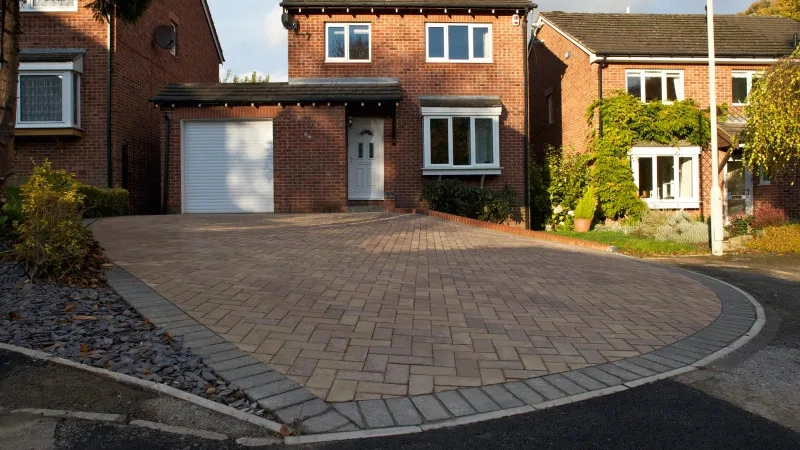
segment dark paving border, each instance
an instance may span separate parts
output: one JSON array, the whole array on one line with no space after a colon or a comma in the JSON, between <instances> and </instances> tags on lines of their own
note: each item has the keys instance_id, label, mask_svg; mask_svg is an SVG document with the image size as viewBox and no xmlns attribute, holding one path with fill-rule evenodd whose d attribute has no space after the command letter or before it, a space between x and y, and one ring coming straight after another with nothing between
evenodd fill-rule
<instances>
[{"instance_id":1,"label":"dark paving border","mask_svg":"<svg viewBox=\"0 0 800 450\"><path fill-rule=\"evenodd\" d=\"M616 392L696 369L735 350L761 331L764 319L763 309L754 299L737 288L715 279L692 272L658 265L667 270L680 273L713 290L721 300L722 312L712 324L691 336L646 354L617 361L571 371L493 385L460 389L431 394L380 400L368 400L329 404L295 382L239 349L196 321L144 283L118 267L106 273L109 284L150 322L184 338L182 343L196 353L226 381L241 386L246 394L273 413L286 424L297 426L299 432L326 435L288 437L286 443L318 442L335 439L347 439L407 433L492 419L527 412Z\"/></svg>"}]
</instances>

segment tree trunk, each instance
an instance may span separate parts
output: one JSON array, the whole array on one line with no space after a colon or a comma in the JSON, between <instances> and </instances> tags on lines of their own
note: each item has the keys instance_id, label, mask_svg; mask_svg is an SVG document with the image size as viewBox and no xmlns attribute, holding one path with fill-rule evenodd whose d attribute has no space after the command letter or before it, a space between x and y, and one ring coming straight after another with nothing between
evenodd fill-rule
<instances>
[{"instance_id":1,"label":"tree trunk","mask_svg":"<svg viewBox=\"0 0 800 450\"><path fill-rule=\"evenodd\" d=\"M5 7L5 13L3 17L2 43L3 57L0 68L0 208L6 201L6 185L13 172L12 164L14 151L14 140L16 121L17 97L19 65L19 46L18 39L20 28L20 0L2 0Z\"/></svg>"}]
</instances>

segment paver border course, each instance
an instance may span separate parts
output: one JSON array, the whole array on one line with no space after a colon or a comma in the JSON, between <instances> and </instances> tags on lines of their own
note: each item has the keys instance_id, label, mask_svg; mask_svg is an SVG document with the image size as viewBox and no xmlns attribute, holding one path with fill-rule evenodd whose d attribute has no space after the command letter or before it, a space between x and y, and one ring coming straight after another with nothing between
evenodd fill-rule
<instances>
[{"instance_id":1,"label":"paver border course","mask_svg":"<svg viewBox=\"0 0 800 450\"><path fill-rule=\"evenodd\" d=\"M108 283L127 301L152 323L185 337L184 344L198 354L226 381L241 386L246 394L286 424L296 424L298 431L307 435L288 436L284 440L286 444L302 444L412 433L484 421L562 405L622 391L701 368L738 349L759 333L765 322L764 310L753 297L737 287L711 277L685 270L657 265L663 269L682 274L711 289L722 303L722 312L709 326L690 336L654 351L634 357L561 373L546 375L519 381L383 400L366 400L336 403L327 403L293 381L224 340L186 314L169 309L172 303L123 269L115 268L107 272Z\"/></svg>"}]
</instances>

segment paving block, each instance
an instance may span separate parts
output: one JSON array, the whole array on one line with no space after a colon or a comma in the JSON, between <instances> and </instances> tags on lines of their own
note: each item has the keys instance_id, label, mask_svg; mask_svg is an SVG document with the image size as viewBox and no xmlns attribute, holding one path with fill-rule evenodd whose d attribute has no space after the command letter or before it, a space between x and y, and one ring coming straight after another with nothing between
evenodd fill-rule
<instances>
[{"instance_id":1,"label":"paving block","mask_svg":"<svg viewBox=\"0 0 800 450\"><path fill-rule=\"evenodd\" d=\"M272 371L237 380L235 383L243 389L256 400L279 394L299 387L294 381L285 378L282 374Z\"/></svg>"},{"instance_id":2,"label":"paving block","mask_svg":"<svg viewBox=\"0 0 800 450\"><path fill-rule=\"evenodd\" d=\"M226 371L256 364L262 364L257 360L249 356L241 356L241 357L213 363L209 363L207 364L220 374Z\"/></svg>"},{"instance_id":3,"label":"paving block","mask_svg":"<svg viewBox=\"0 0 800 450\"><path fill-rule=\"evenodd\" d=\"M386 403L391 413L398 425L403 426L417 425L423 423L423 418L416 409L410 399L406 397L386 399Z\"/></svg>"},{"instance_id":4,"label":"paving block","mask_svg":"<svg viewBox=\"0 0 800 450\"><path fill-rule=\"evenodd\" d=\"M503 409L507 409L522 406L524 404L501 385L493 385L481 388L491 399Z\"/></svg>"},{"instance_id":5,"label":"paving block","mask_svg":"<svg viewBox=\"0 0 800 450\"><path fill-rule=\"evenodd\" d=\"M531 378L533 379L524 380L526 384L548 400L553 400L565 397L566 395L565 393L543 379L541 378Z\"/></svg>"},{"instance_id":6,"label":"paving block","mask_svg":"<svg viewBox=\"0 0 800 450\"><path fill-rule=\"evenodd\" d=\"M433 395L423 395L421 396L410 397L413 403L425 419L427 421L443 420L451 417L445 409Z\"/></svg>"},{"instance_id":7,"label":"paving block","mask_svg":"<svg viewBox=\"0 0 800 450\"><path fill-rule=\"evenodd\" d=\"M563 374L564 377L590 391L595 390L606 388L607 386L601 382L584 374L579 371L571 371Z\"/></svg>"},{"instance_id":8,"label":"paving block","mask_svg":"<svg viewBox=\"0 0 800 450\"><path fill-rule=\"evenodd\" d=\"M290 424L298 420L304 420L317 415L321 414L330 409L330 405L321 399L317 398L273 412L284 423Z\"/></svg>"},{"instance_id":9,"label":"paving block","mask_svg":"<svg viewBox=\"0 0 800 450\"><path fill-rule=\"evenodd\" d=\"M392 417L386 404L383 400L366 400L364 401L359 401L358 404L365 420L368 428L383 428L393 426L394 424Z\"/></svg>"},{"instance_id":10,"label":"paving block","mask_svg":"<svg viewBox=\"0 0 800 450\"><path fill-rule=\"evenodd\" d=\"M581 372L609 386L614 386L640 378L639 376L635 374L610 364L602 364L604 365L581 369L580 372Z\"/></svg>"},{"instance_id":11,"label":"paving block","mask_svg":"<svg viewBox=\"0 0 800 450\"><path fill-rule=\"evenodd\" d=\"M334 410L331 410L318 416L313 417L302 422L303 427L310 433L324 433L345 426L350 423L348 419Z\"/></svg>"},{"instance_id":12,"label":"paving block","mask_svg":"<svg viewBox=\"0 0 800 450\"><path fill-rule=\"evenodd\" d=\"M645 377L655 375L657 372L651 370L631 363L625 360L623 360L610 363L613 365L622 368L622 369L636 374L640 377Z\"/></svg>"},{"instance_id":13,"label":"paving block","mask_svg":"<svg viewBox=\"0 0 800 450\"><path fill-rule=\"evenodd\" d=\"M221 376L230 381L234 381L240 379L249 377L270 371L270 369L264 365L259 363L251 365L227 370L217 370L217 373Z\"/></svg>"},{"instance_id":14,"label":"paving block","mask_svg":"<svg viewBox=\"0 0 800 450\"><path fill-rule=\"evenodd\" d=\"M508 382L504 384L505 388L518 398L528 405L534 405L543 402L544 398L531 388L521 381L516 381L514 382Z\"/></svg>"},{"instance_id":15,"label":"paving block","mask_svg":"<svg viewBox=\"0 0 800 450\"><path fill-rule=\"evenodd\" d=\"M556 374L554 375L550 375L543 377L544 380L552 384L569 395L576 395L587 391L587 390L566 378L560 374Z\"/></svg>"},{"instance_id":16,"label":"paving block","mask_svg":"<svg viewBox=\"0 0 800 450\"><path fill-rule=\"evenodd\" d=\"M451 391L446 391L435 394L439 399L450 412L453 415L457 417L475 414L476 412L464 398L459 395L458 391L455 390Z\"/></svg>"},{"instance_id":17,"label":"paving block","mask_svg":"<svg viewBox=\"0 0 800 450\"><path fill-rule=\"evenodd\" d=\"M257 403L264 408L270 411L275 411L307 401L318 398L306 389L301 388L259 400Z\"/></svg>"},{"instance_id":18,"label":"paving block","mask_svg":"<svg viewBox=\"0 0 800 450\"><path fill-rule=\"evenodd\" d=\"M461 394L477 412L482 413L499 410L500 408L491 398L478 388L466 388L458 390Z\"/></svg>"},{"instance_id":19,"label":"paving block","mask_svg":"<svg viewBox=\"0 0 800 450\"><path fill-rule=\"evenodd\" d=\"M687 364L671 359L654 354L650 353L642 356L642 358L651 361L655 362L674 369L686 366Z\"/></svg>"},{"instance_id":20,"label":"paving block","mask_svg":"<svg viewBox=\"0 0 800 450\"><path fill-rule=\"evenodd\" d=\"M222 352L209 355L203 356L203 360L208 364L213 364L219 362L226 361L244 356L245 353L238 349L235 348L230 350Z\"/></svg>"},{"instance_id":21,"label":"paving block","mask_svg":"<svg viewBox=\"0 0 800 450\"><path fill-rule=\"evenodd\" d=\"M342 403L337 403L333 405L335 409L344 415L359 427L365 428L365 424L362 416L356 402L346 402Z\"/></svg>"}]
</instances>

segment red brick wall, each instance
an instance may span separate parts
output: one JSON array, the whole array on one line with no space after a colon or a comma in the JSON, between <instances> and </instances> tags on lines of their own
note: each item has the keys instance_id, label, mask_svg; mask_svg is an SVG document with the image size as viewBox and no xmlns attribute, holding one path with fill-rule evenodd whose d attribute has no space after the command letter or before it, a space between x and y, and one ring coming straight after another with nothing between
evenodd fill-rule
<instances>
[{"instance_id":1,"label":"red brick wall","mask_svg":"<svg viewBox=\"0 0 800 450\"><path fill-rule=\"evenodd\" d=\"M395 194L397 207L412 207L418 205L421 186L425 179L421 174L423 155L422 120L418 97L429 95L498 95L505 108L500 120L500 163L503 168L502 176L486 176L486 186L499 187L505 184L512 185L521 199L524 192L524 45L525 27L512 27L510 16L460 15L381 14L333 15L324 14L310 15L296 14L300 24L300 34L288 33L289 78L392 77L398 77L405 96L397 108L397 145L391 145L391 120L386 120L385 145L385 188L388 198ZM492 23L493 64L438 63L425 63L425 22ZM324 26L325 22L372 22L372 59L370 63L324 63ZM477 182L478 177L474 177L467 182ZM357 111L347 113L356 115Z\"/></svg>"},{"instance_id":2,"label":"red brick wall","mask_svg":"<svg viewBox=\"0 0 800 450\"><path fill-rule=\"evenodd\" d=\"M169 211L181 212L181 121L195 119L246 119L273 118L275 212L324 212L343 211L347 203L347 184L346 119L344 106L306 107L289 106L285 107L237 107L179 108L168 113L172 121L170 139L169 196Z\"/></svg>"},{"instance_id":3,"label":"red brick wall","mask_svg":"<svg viewBox=\"0 0 800 450\"><path fill-rule=\"evenodd\" d=\"M160 114L148 100L168 82L213 82L218 80L219 60L201 0L154 0L147 12L134 24L117 23L113 74L112 103L113 184L122 185L123 149L127 151L129 169L127 174L133 213L150 213L158 211L160 168L160 137L162 133ZM80 180L95 185L106 186L106 91L108 25L93 18L91 12L85 9L86 0L81 2L78 12L48 13L25 13L21 14L23 35L20 41L20 48L86 48L81 85L81 124L84 136L67 138L21 137L16 139L15 171L23 176L31 171L31 158L38 163L47 158L57 167L76 173ZM168 24L172 21L178 24L179 46L177 57L153 44L153 31L158 24Z\"/></svg>"},{"instance_id":4,"label":"red brick wall","mask_svg":"<svg viewBox=\"0 0 800 450\"><path fill-rule=\"evenodd\" d=\"M582 152L586 151L587 134L597 125L589 126L584 115L590 104L597 99L597 64L591 65L587 54L546 24L538 34L538 39L544 42L533 46L530 59L531 139L536 152L540 152L546 144ZM610 96L626 89L626 69L678 69L684 72L684 97L696 100L702 108L709 108L708 65L611 63L603 72L603 96ZM782 208L792 217L800 217L800 187L789 180L777 180L766 186L759 186L757 176L754 176L754 200L756 208L768 204ZM718 64L716 76L717 102L732 105L732 72L738 70L758 71L768 67L764 65L744 65ZM711 157L710 152L704 151L701 155L700 167L701 207L698 212L707 217L710 213ZM554 89L556 101L556 119L553 125L547 125L547 108L545 92L550 88ZM720 152L720 161L726 153ZM721 172L720 179L722 184L724 176ZM570 59L566 57L568 51L571 55Z\"/></svg>"}]
</instances>

